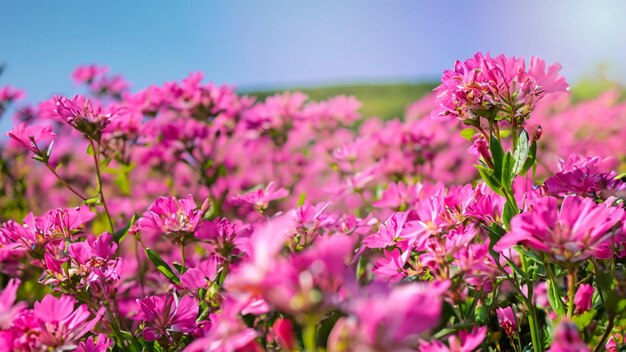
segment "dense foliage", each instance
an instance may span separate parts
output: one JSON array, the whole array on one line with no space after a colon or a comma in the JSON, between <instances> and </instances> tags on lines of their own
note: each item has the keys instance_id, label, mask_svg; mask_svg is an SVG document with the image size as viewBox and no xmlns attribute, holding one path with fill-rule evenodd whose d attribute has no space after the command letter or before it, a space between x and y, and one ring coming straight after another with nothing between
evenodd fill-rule
<instances>
[{"instance_id":1,"label":"dense foliage","mask_svg":"<svg viewBox=\"0 0 626 352\"><path fill-rule=\"evenodd\" d=\"M404 117L389 120L360 116L360 102L347 95L311 102L304 94L291 92L268 97L263 101L236 94L232 88L202 83L202 74L192 74L184 80L131 92L128 82L98 66L79 67L72 76L87 92L72 98L57 96L36 105L19 104L24 92L10 87L0 88L0 113L14 105L14 125L0 148L0 349L18 351L318 351L618 351L623 349L626 320L626 233L624 204L626 184L617 172L626 160L626 105L611 90L592 100L573 102L557 65L546 67L544 60L478 54L444 72L440 87L408 107Z\"/></svg>"}]
</instances>

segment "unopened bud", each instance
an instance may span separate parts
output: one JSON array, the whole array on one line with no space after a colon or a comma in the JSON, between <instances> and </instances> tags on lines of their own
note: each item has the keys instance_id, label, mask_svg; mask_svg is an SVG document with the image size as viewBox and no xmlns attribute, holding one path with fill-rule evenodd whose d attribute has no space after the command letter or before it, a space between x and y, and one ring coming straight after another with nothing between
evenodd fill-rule
<instances>
[{"instance_id":1,"label":"unopened bud","mask_svg":"<svg viewBox=\"0 0 626 352\"><path fill-rule=\"evenodd\" d=\"M539 124L535 130L535 132L533 138L534 141L538 141L540 138L542 134L542 128Z\"/></svg>"}]
</instances>

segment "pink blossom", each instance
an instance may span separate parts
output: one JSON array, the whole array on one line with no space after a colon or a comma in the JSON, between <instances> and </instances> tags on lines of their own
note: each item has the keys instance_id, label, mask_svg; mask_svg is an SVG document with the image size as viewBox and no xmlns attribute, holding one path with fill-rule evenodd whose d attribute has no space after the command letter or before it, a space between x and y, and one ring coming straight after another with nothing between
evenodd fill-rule
<instances>
[{"instance_id":1,"label":"pink blossom","mask_svg":"<svg viewBox=\"0 0 626 352\"><path fill-rule=\"evenodd\" d=\"M286 189L282 188L277 189L273 182L270 182L265 188L261 188L255 191L252 191L234 198L241 203L246 203L252 205L257 211L262 212L266 210L268 206L271 201L283 198L289 195L289 193Z\"/></svg>"},{"instance_id":2,"label":"pink blossom","mask_svg":"<svg viewBox=\"0 0 626 352\"><path fill-rule=\"evenodd\" d=\"M94 336L90 336L87 340L80 342L75 352L107 352L112 343L111 339L109 339L106 335L102 334L98 334L96 339Z\"/></svg>"},{"instance_id":3,"label":"pink blossom","mask_svg":"<svg viewBox=\"0 0 626 352\"><path fill-rule=\"evenodd\" d=\"M218 269L220 262L217 256L211 256L211 257L201 262L197 267L188 269L180 278L182 287L194 290L206 287L216 280L218 273Z\"/></svg>"},{"instance_id":4,"label":"pink blossom","mask_svg":"<svg viewBox=\"0 0 626 352\"><path fill-rule=\"evenodd\" d=\"M75 242L68 245L68 250L72 271L72 276L80 278L80 283L77 287L85 287L94 286L108 291L115 282L121 278L123 259L116 256L117 245L113 239L112 235L108 233L104 233L96 238L90 235L85 242ZM51 269L50 264L51 258L46 256L47 269ZM51 284L53 279L46 282Z\"/></svg>"},{"instance_id":5,"label":"pink blossom","mask_svg":"<svg viewBox=\"0 0 626 352\"><path fill-rule=\"evenodd\" d=\"M408 185L402 182L391 182L380 198L372 204L377 207L385 207L400 210L405 210L408 206L413 204L418 198L420 192L423 187L421 184L413 185Z\"/></svg>"},{"instance_id":6,"label":"pink blossom","mask_svg":"<svg viewBox=\"0 0 626 352\"><path fill-rule=\"evenodd\" d=\"M17 290L21 282L19 279L11 279L6 286L0 293L0 330L8 329L12 320L19 312L25 308L25 303L21 302L16 303L16 296Z\"/></svg>"},{"instance_id":7,"label":"pink blossom","mask_svg":"<svg viewBox=\"0 0 626 352\"><path fill-rule=\"evenodd\" d=\"M478 158L483 158L481 159L493 168L492 162L492 158L491 153L489 149L488 143L482 134L477 134L472 138L473 144L468 150L468 152Z\"/></svg>"},{"instance_id":8,"label":"pink blossom","mask_svg":"<svg viewBox=\"0 0 626 352\"><path fill-rule=\"evenodd\" d=\"M369 248L384 248L390 246L397 245L405 249L411 246L415 242L418 228L417 218L413 212L408 211L404 212L398 212L391 215L379 228L377 233L366 237L363 241L363 245Z\"/></svg>"},{"instance_id":9,"label":"pink blossom","mask_svg":"<svg viewBox=\"0 0 626 352\"><path fill-rule=\"evenodd\" d=\"M589 284L583 283L578 288L575 294L574 301L576 308L576 313L582 313L588 311L591 307L592 299L594 292L593 286Z\"/></svg>"},{"instance_id":10,"label":"pink blossom","mask_svg":"<svg viewBox=\"0 0 626 352\"><path fill-rule=\"evenodd\" d=\"M442 306L441 294L448 288L448 284L444 282L430 285L413 283L390 288L377 284L373 284L366 288L354 299L347 303L347 309L356 321L355 323L337 324L330 335L340 335L347 333L350 337L349 342L351 347L356 350L401 350L417 342L419 335L437 325L440 317ZM348 330L342 333L343 328Z\"/></svg>"},{"instance_id":11,"label":"pink blossom","mask_svg":"<svg viewBox=\"0 0 626 352\"><path fill-rule=\"evenodd\" d=\"M89 84L95 80L108 72L108 68L104 66L90 65L86 65L84 66L80 66L75 69L71 76L74 81L78 83Z\"/></svg>"},{"instance_id":12,"label":"pink blossom","mask_svg":"<svg viewBox=\"0 0 626 352\"><path fill-rule=\"evenodd\" d=\"M282 311L299 316L308 313L314 313L318 314L329 308L334 301L341 297L341 290L344 284L352 282L354 273L348 264L354 249L354 238L339 234L332 236L318 238L314 244L298 254L276 262L271 274L264 278L262 296L271 305Z\"/></svg>"},{"instance_id":13,"label":"pink blossom","mask_svg":"<svg viewBox=\"0 0 626 352\"><path fill-rule=\"evenodd\" d=\"M516 244L520 243L533 249L550 254L554 259L560 262L579 262L590 257L607 258L611 256L610 246L613 240L614 233L610 231L615 224L621 221L624 215L624 210L604 204L596 204L593 199L583 198L576 196L567 196L559 209L556 199L551 197L540 198L533 202L531 211L525 212L514 217L511 222L511 231L502 237L493 248L498 251L502 251Z\"/></svg>"},{"instance_id":14,"label":"pink blossom","mask_svg":"<svg viewBox=\"0 0 626 352\"><path fill-rule=\"evenodd\" d=\"M190 236L196 231L208 206L203 204L203 208L198 208L192 196L188 195L187 197L180 199L173 197L161 197L149 206L148 210L143 213L142 217L138 219L131 230L131 234L140 232L145 235L152 236L159 234L163 234L171 236L175 239L181 241Z\"/></svg>"},{"instance_id":15,"label":"pink blossom","mask_svg":"<svg viewBox=\"0 0 626 352\"><path fill-rule=\"evenodd\" d=\"M28 126L24 123L21 123L7 133L8 136L21 144L36 155L48 158L48 149L52 141L58 136L52 130L51 126L33 125Z\"/></svg>"},{"instance_id":16,"label":"pink blossom","mask_svg":"<svg viewBox=\"0 0 626 352\"><path fill-rule=\"evenodd\" d=\"M82 336L91 331L101 318L98 316L90 320L91 315L86 305L80 305L75 308L76 300L68 295L62 295L59 299L51 295L46 295L41 302L35 302L33 312L40 324L41 332L40 338L42 343L48 346L62 349L66 347L74 346Z\"/></svg>"},{"instance_id":17,"label":"pink blossom","mask_svg":"<svg viewBox=\"0 0 626 352\"><path fill-rule=\"evenodd\" d=\"M517 321L514 313L511 307L506 307L504 308L500 308L496 309L496 313L500 327L504 329L507 334L511 337L515 336L518 331Z\"/></svg>"},{"instance_id":18,"label":"pink blossom","mask_svg":"<svg viewBox=\"0 0 626 352\"><path fill-rule=\"evenodd\" d=\"M560 65L554 64L546 69L544 61L535 57L530 58L528 70L523 58L507 57L502 55L492 58L489 54L485 55L478 53L464 62L458 61L454 64L454 69L445 71L442 77L442 84L434 90L437 92L437 103L441 105L440 115L445 116L451 115L463 120L475 120L478 116L494 109L496 114L502 111L512 111L516 117L525 119L534 109L536 102L548 93L567 90L568 86L563 77L559 75Z\"/></svg>"},{"instance_id":19,"label":"pink blossom","mask_svg":"<svg viewBox=\"0 0 626 352\"><path fill-rule=\"evenodd\" d=\"M591 350L581 339L575 324L565 319L560 321L554 331L554 337L550 349L546 352L590 352Z\"/></svg>"},{"instance_id":20,"label":"pink blossom","mask_svg":"<svg viewBox=\"0 0 626 352\"><path fill-rule=\"evenodd\" d=\"M626 184L620 180L615 179L616 173L607 167L610 160L606 159L602 160L598 157L592 157L586 158L576 155L572 155L565 161L560 161L559 166L560 170L545 181L545 185L550 193L554 195L564 195L572 193L583 196L590 195L594 196L599 195L599 192L609 190L626 189Z\"/></svg>"},{"instance_id":21,"label":"pink blossom","mask_svg":"<svg viewBox=\"0 0 626 352\"><path fill-rule=\"evenodd\" d=\"M14 101L22 99L25 95L24 91L10 86L0 87L0 117L4 112L10 103L14 102Z\"/></svg>"},{"instance_id":22,"label":"pink blossom","mask_svg":"<svg viewBox=\"0 0 626 352\"><path fill-rule=\"evenodd\" d=\"M133 319L143 321L146 325L142 332L143 338L148 341L153 341L158 339L165 334L169 336L169 332L176 332L189 333L195 330L197 325L196 320L199 308L198 304L193 298L186 296L179 298L175 295L159 296L152 296L136 300L141 310Z\"/></svg>"},{"instance_id":23,"label":"pink blossom","mask_svg":"<svg viewBox=\"0 0 626 352\"><path fill-rule=\"evenodd\" d=\"M71 100L64 97L55 97L55 111L57 115L68 124L82 133L89 138L99 141L103 130L116 116L116 111L111 111L105 112L98 104L80 95L77 95Z\"/></svg>"},{"instance_id":24,"label":"pink blossom","mask_svg":"<svg viewBox=\"0 0 626 352\"><path fill-rule=\"evenodd\" d=\"M475 327L469 332L464 330L460 331L458 337L453 335L448 338L448 346L444 345L441 341L435 340L430 342L420 341L419 348L419 352L471 352L476 350L484 340L487 334L487 327L483 326L484 327Z\"/></svg>"},{"instance_id":25,"label":"pink blossom","mask_svg":"<svg viewBox=\"0 0 626 352\"><path fill-rule=\"evenodd\" d=\"M278 318L274 323L272 327L270 332L274 339L283 350L289 351L293 350L297 347L296 342L293 323L289 319L283 318Z\"/></svg>"},{"instance_id":26,"label":"pink blossom","mask_svg":"<svg viewBox=\"0 0 626 352\"><path fill-rule=\"evenodd\" d=\"M184 352L222 352L241 351L260 352L261 350L255 340L260 334L256 331L246 326L239 315L241 306L237 301L227 300L220 311L210 315L210 323L207 324L203 332L204 336L197 339L185 348Z\"/></svg>"}]
</instances>

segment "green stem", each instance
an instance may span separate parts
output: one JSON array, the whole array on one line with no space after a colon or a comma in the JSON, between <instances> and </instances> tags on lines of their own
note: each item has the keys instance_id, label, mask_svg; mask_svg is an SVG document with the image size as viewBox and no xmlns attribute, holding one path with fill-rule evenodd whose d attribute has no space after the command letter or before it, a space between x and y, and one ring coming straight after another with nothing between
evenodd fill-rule
<instances>
[{"instance_id":1,"label":"green stem","mask_svg":"<svg viewBox=\"0 0 626 352\"><path fill-rule=\"evenodd\" d=\"M576 282L576 274L575 270L571 269L570 269L567 276L568 286L568 303L567 316L568 318L572 318L574 311L574 302Z\"/></svg>"},{"instance_id":2,"label":"green stem","mask_svg":"<svg viewBox=\"0 0 626 352\"><path fill-rule=\"evenodd\" d=\"M227 260L222 263L222 270L220 275L218 279L218 284L220 288L222 287L228 273L229 269L229 264L230 259Z\"/></svg>"},{"instance_id":3,"label":"green stem","mask_svg":"<svg viewBox=\"0 0 626 352\"><path fill-rule=\"evenodd\" d=\"M609 317L608 324L605 331L598 344L594 350L594 352L598 352L603 351L605 346L604 347L605 342L608 338L613 328L615 315L610 313Z\"/></svg>"},{"instance_id":4,"label":"green stem","mask_svg":"<svg viewBox=\"0 0 626 352\"><path fill-rule=\"evenodd\" d=\"M184 249L185 247L183 242L180 243L181 257L181 263L184 269L185 268L186 268L185 251Z\"/></svg>"},{"instance_id":5,"label":"green stem","mask_svg":"<svg viewBox=\"0 0 626 352\"><path fill-rule=\"evenodd\" d=\"M527 282L527 305L529 313L528 319L530 328L533 351L538 352L543 352L543 345L536 312L536 308L533 302L533 288L534 282L530 278ZM522 266L522 270L527 274L529 273L527 260L525 255L521 250L519 253L520 259Z\"/></svg>"},{"instance_id":6,"label":"green stem","mask_svg":"<svg viewBox=\"0 0 626 352\"><path fill-rule=\"evenodd\" d=\"M50 162L45 162L44 164L61 183L68 189L78 197L82 200L85 201L88 199L82 195L77 191L63 179L49 163Z\"/></svg>"},{"instance_id":7,"label":"green stem","mask_svg":"<svg viewBox=\"0 0 626 352\"><path fill-rule=\"evenodd\" d=\"M316 338L317 340L317 325L315 321L311 319L309 319L303 330L303 340L305 351L309 352L313 352L317 351Z\"/></svg>"},{"instance_id":8,"label":"green stem","mask_svg":"<svg viewBox=\"0 0 626 352\"><path fill-rule=\"evenodd\" d=\"M115 229L104 195L102 189L102 180L99 162L100 146L99 142L96 147L93 140L90 139L89 142L91 146L93 154L93 157L95 165L97 177L97 184L98 192L100 196L100 200L104 208L106 216L108 220L110 228L112 234L115 233Z\"/></svg>"}]
</instances>

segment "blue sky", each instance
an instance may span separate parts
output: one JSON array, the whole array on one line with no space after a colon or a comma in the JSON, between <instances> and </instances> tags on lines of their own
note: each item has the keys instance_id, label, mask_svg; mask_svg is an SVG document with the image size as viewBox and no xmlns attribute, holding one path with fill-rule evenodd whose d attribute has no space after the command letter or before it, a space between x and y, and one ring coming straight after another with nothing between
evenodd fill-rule
<instances>
[{"instance_id":1,"label":"blue sky","mask_svg":"<svg viewBox=\"0 0 626 352\"><path fill-rule=\"evenodd\" d=\"M109 66L112 72L123 74L137 89L150 84L180 79L192 71L204 71L206 79L219 83L230 83L242 88L275 87L350 82L413 81L423 79L434 79L457 58L465 58L477 51L527 56L538 55L550 62L559 61L570 82L593 74L598 65L605 64L623 81L626 77L626 23L621 17L626 11L626 1L585 2L532 0L528 1L404 1L259 1L255 0L207 1L54 1L0 0L0 61L8 66L0 81L0 85L9 84L26 89L32 102L47 97L53 93L74 94L77 90L68 77L71 72L79 64L96 63Z\"/></svg>"}]
</instances>

